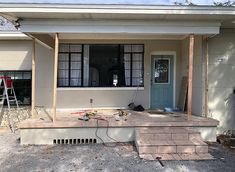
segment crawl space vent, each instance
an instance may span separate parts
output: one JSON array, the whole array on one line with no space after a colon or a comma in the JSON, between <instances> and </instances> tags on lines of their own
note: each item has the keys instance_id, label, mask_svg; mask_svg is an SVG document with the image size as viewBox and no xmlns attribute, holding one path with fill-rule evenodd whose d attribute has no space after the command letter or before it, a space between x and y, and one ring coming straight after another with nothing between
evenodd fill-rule
<instances>
[{"instance_id":1,"label":"crawl space vent","mask_svg":"<svg viewBox=\"0 0 235 172\"><path fill-rule=\"evenodd\" d=\"M93 144L97 143L97 140L93 138L87 138L85 139L55 139L53 140L53 144L64 145L71 145L86 144Z\"/></svg>"}]
</instances>

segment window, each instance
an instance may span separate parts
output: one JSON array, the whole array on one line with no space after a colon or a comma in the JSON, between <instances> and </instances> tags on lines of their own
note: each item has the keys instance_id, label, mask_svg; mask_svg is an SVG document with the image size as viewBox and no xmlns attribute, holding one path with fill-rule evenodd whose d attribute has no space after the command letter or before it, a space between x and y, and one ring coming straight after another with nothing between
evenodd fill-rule
<instances>
[{"instance_id":1,"label":"window","mask_svg":"<svg viewBox=\"0 0 235 172\"><path fill-rule=\"evenodd\" d=\"M169 83L169 73L170 59L166 58L155 58L154 69L155 69L154 74L154 83Z\"/></svg>"},{"instance_id":2,"label":"window","mask_svg":"<svg viewBox=\"0 0 235 172\"><path fill-rule=\"evenodd\" d=\"M144 52L144 45L139 45L107 44L93 44L89 45L75 44L60 44L59 51L58 76L58 86L61 87L131 87L142 86L144 85L143 80L144 68L143 64Z\"/></svg>"},{"instance_id":3,"label":"window","mask_svg":"<svg viewBox=\"0 0 235 172\"><path fill-rule=\"evenodd\" d=\"M31 103L31 71L0 71L0 76L9 76L13 80L14 88L19 105L30 105ZM0 93L1 95L2 93L2 92ZM6 105L6 102L5 103Z\"/></svg>"}]
</instances>

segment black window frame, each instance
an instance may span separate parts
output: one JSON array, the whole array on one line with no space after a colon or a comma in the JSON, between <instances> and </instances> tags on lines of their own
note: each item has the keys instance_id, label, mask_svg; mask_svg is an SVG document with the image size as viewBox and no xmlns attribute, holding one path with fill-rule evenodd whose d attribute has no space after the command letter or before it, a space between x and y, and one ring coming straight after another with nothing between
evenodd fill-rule
<instances>
[{"instance_id":1,"label":"black window frame","mask_svg":"<svg viewBox=\"0 0 235 172\"><path fill-rule=\"evenodd\" d=\"M18 104L21 106L29 106L31 105L32 95L31 93L32 89L32 70L0 70L0 76L2 76L1 73L3 73L3 76L10 76L6 74L9 73L14 73L14 78L11 77L11 78L13 81L14 90L17 91L17 89L28 89L30 90L29 99L29 103L27 104ZM30 73L30 79L27 80L30 80L30 87L17 87L15 83L14 85L15 80L23 80L24 76L23 74L26 73ZM15 79L16 75L16 73L22 73L21 76L22 74L22 79ZM16 92L16 96L18 100L17 94ZM6 103L5 101L4 106Z\"/></svg>"},{"instance_id":2,"label":"black window frame","mask_svg":"<svg viewBox=\"0 0 235 172\"><path fill-rule=\"evenodd\" d=\"M125 57L121 57L125 54L130 54L131 61L130 62L130 85L122 86L118 86L114 87L110 86L105 88L113 88L132 87L144 87L144 62L145 48L145 44L130 44L132 43L126 44L108 44L104 43L100 44L90 44L72 43L61 43L58 45L69 45L69 50L71 45L81 45L82 49L81 52L75 52L81 54L81 86L71 86L70 81L71 81L71 77L70 73L71 69L71 54L76 53L74 52L60 52L60 49L58 53L59 54L69 54L69 62L68 60L69 66L68 70L69 72L68 81L68 85L67 86L59 84L59 79L61 79L61 77L59 77L59 70L63 70L64 69L59 69L59 65L57 72L58 72L57 79L57 87L62 88L71 88L69 87L76 88L86 88L84 87L90 88L94 86L84 86L84 46L87 45L117 45L119 48L119 60ZM133 55L136 54L141 54L142 56L141 63L142 61L142 67L141 71L142 79L142 84L137 85L133 85L133 59ZM131 52L133 51L128 52L124 52L124 49L121 53L121 47L123 47L123 50L125 45L140 45L143 47L143 51L139 52ZM58 59L58 63L60 61L59 57ZM98 89L101 86L97 86ZM134 77L135 78L137 78L138 77Z\"/></svg>"},{"instance_id":3,"label":"black window frame","mask_svg":"<svg viewBox=\"0 0 235 172\"><path fill-rule=\"evenodd\" d=\"M59 69L59 66L58 67L57 73L58 71L57 78L57 87L83 87L83 76L84 70L83 72L84 52L84 44L80 44L62 43L59 45L67 45L69 46L69 50L68 52L64 51L66 52L58 52L58 54L68 54L68 59L70 60L66 61L60 60L60 58L58 58L58 66L59 64L59 62L68 62L68 69ZM71 70L75 70L73 69L71 69L71 62L81 62L81 67L80 72L81 70L81 77L79 78L71 78ZM70 46L73 45L81 45L82 50L80 51L76 51L78 52L74 51L70 52ZM71 61L71 54L80 54L81 56L81 61ZM61 70L68 70L68 78L63 78L59 77L59 71ZM75 86L71 85L71 79L76 79L81 80L81 86ZM66 86L60 86L59 83L59 79L68 79L68 85Z\"/></svg>"}]
</instances>

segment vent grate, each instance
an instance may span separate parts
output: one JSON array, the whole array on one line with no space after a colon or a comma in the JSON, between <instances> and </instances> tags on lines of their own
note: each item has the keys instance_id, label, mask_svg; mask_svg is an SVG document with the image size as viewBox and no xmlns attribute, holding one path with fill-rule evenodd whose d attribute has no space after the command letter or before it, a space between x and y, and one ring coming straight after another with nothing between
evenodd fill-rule
<instances>
[{"instance_id":1,"label":"vent grate","mask_svg":"<svg viewBox=\"0 0 235 172\"><path fill-rule=\"evenodd\" d=\"M64 145L71 145L86 144L95 144L97 143L97 139L91 138L84 138L80 139L53 139L53 144Z\"/></svg>"}]
</instances>

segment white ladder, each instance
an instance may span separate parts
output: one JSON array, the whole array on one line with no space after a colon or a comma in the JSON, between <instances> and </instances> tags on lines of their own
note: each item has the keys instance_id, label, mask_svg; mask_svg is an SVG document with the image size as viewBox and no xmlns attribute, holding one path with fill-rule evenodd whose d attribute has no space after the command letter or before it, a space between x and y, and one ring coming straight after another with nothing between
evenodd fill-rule
<instances>
[{"instance_id":1,"label":"white ladder","mask_svg":"<svg viewBox=\"0 0 235 172\"><path fill-rule=\"evenodd\" d=\"M2 91L2 95L0 95L0 112L4 111L3 110L4 101L6 100L7 101L8 111L9 115L8 113L8 121L10 129L14 132L14 127L13 122L11 122L10 114L11 110L11 102L15 103L18 110L19 108L19 107L15 92L13 85L13 82L11 78L12 77L0 76L0 88ZM10 91L12 95L9 95L9 91Z\"/></svg>"}]
</instances>

